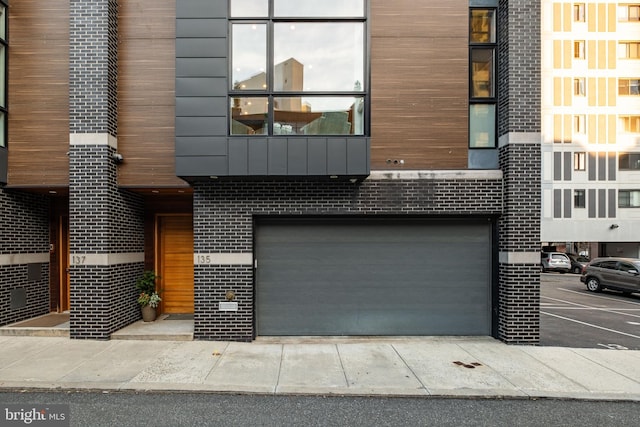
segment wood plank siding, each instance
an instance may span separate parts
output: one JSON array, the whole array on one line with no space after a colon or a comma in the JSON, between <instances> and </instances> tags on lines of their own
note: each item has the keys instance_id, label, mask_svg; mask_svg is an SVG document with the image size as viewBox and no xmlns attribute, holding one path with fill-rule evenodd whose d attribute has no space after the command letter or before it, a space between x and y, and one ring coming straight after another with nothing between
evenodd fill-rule
<instances>
[{"instance_id":1,"label":"wood plank siding","mask_svg":"<svg viewBox=\"0 0 640 427\"><path fill-rule=\"evenodd\" d=\"M371 8L371 169L467 169L468 135L468 2L459 0L436 2L416 2L412 0L372 0ZM386 164L387 159L405 160L403 167Z\"/></svg>"},{"instance_id":2,"label":"wood plank siding","mask_svg":"<svg viewBox=\"0 0 640 427\"><path fill-rule=\"evenodd\" d=\"M169 187L187 187L186 183L175 176L175 156L174 145L175 125L175 0L120 0L119 4L118 95L118 149L126 161L118 168L118 185L130 187L164 186Z\"/></svg>"},{"instance_id":3,"label":"wood plank siding","mask_svg":"<svg viewBox=\"0 0 640 427\"><path fill-rule=\"evenodd\" d=\"M9 9L8 90L8 154L9 158L8 181L9 186L68 186L69 116L69 0L20 0L11 2Z\"/></svg>"},{"instance_id":4,"label":"wood plank siding","mask_svg":"<svg viewBox=\"0 0 640 427\"><path fill-rule=\"evenodd\" d=\"M429 2L372 0L370 25L371 97L371 169L463 169L467 167L468 125L468 2L460 0ZM19 0L11 3L9 18L9 186L68 186L69 95L69 0ZM186 183L175 176L175 16L176 0L119 0L118 89L118 150L126 159L118 168L118 184L127 187L187 187ZM388 160L404 160L404 166L388 164Z\"/></svg>"}]
</instances>

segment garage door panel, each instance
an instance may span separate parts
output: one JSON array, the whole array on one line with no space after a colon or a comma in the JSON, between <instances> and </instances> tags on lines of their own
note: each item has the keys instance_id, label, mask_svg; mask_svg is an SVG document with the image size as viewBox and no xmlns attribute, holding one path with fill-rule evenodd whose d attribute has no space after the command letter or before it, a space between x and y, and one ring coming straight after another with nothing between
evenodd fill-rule
<instances>
[{"instance_id":1,"label":"garage door panel","mask_svg":"<svg viewBox=\"0 0 640 427\"><path fill-rule=\"evenodd\" d=\"M372 221L362 219L340 223L330 221L313 223L301 222L259 224L256 234L256 254L258 261L256 280L257 327L259 335L426 335L457 334L490 335L491 227L488 222Z\"/></svg>"}]
</instances>

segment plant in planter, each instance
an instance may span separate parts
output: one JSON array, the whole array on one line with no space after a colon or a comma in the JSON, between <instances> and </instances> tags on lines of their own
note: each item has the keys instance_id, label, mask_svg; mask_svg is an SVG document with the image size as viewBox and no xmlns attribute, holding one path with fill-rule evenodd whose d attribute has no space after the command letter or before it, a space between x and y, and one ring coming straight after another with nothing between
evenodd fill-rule
<instances>
[{"instance_id":1,"label":"plant in planter","mask_svg":"<svg viewBox=\"0 0 640 427\"><path fill-rule=\"evenodd\" d=\"M143 320L146 322L154 321L156 317L156 310L161 300L160 294L156 291L156 279L159 277L152 271L145 271L141 277L136 281L136 286L140 293L137 301L141 308Z\"/></svg>"}]
</instances>

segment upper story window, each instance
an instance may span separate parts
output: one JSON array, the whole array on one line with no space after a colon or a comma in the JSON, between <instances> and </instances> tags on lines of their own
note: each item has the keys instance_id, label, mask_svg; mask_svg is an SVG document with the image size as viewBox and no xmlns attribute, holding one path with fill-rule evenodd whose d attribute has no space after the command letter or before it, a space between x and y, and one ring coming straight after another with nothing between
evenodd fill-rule
<instances>
[{"instance_id":1,"label":"upper story window","mask_svg":"<svg viewBox=\"0 0 640 427\"><path fill-rule=\"evenodd\" d=\"M619 58L624 59L640 59L640 42L636 41L631 42L620 42L618 45L618 54Z\"/></svg>"},{"instance_id":2,"label":"upper story window","mask_svg":"<svg viewBox=\"0 0 640 427\"><path fill-rule=\"evenodd\" d=\"M619 153L618 166L619 170L640 170L640 153Z\"/></svg>"},{"instance_id":3,"label":"upper story window","mask_svg":"<svg viewBox=\"0 0 640 427\"><path fill-rule=\"evenodd\" d=\"M574 95L577 96L585 96L585 78L574 78Z\"/></svg>"},{"instance_id":4,"label":"upper story window","mask_svg":"<svg viewBox=\"0 0 640 427\"><path fill-rule=\"evenodd\" d=\"M577 40L579 41L574 41L574 58L577 59L585 59L585 41L583 40Z\"/></svg>"},{"instance_id":5,"label":"upper story window","mask_svg":"<svg viewBox=\"0 0 640 427\"><path fill-rule=\"evenodd\" d=\"M7 7L4 2L0 2L0 147L6 147L7 135L7 93L6 89L7 61L6 62L7 54Z\"/></svg>"},{"instance_id":6,"label":"upper story window","mask_svg":"<svg viewBox=\"0 0 640 427\"><path fill-rule=\"evenodd\" d=\"M640 208L640 190L619 190L618 195L618 207L623 208Z\"/></svg>"},{"instance_id":7,"label":"upper story window","mask_svg":"<svg viewBox=\"0 0 640 427\"><path fill-rule=\"evenodd\" d=\"M496 106L497 102L496 93L496 52L497 48L496 39L496 8L471 8L469 18L469 58L470 62L469 71L469 148L496 148Z\"/></svg>"},{"instance_id":8,"label":"upper story window","mask_svg":"<svg viewBox=\"0 0 640 427\"><path fill-rule=\"evenodd\" d=\"M623 4L618 6L618 21L640 21L640 4Z\"/></svg>"},{"instance_id":9,"label":"upper story window","mask_svg":"<svg viewBox=\"0 0 640 427\"><path fill-rule=\"evenodd\" d=\"M573 18L574 22L585 22L585 4L583 3L575 3L573 6Z\"/></svg>"},{"instance_id":10,"label":"upper story window","mask_svg":"<svg viewBox=\"0 0 640 427\"><path fill-rule=\"evenodd\" d=\"M640 78L633 79L621 78L618 81L618 94L624 96L640 96Z\"/></svg>"},{"instance_id":11,"label":"upper story window","mask_svg":"<svg viewBox=\"0 0 640 427\"><path fill-rule=\"evenodd\" d=\"M585 171L586 169L586 153L584 152L575 152L574 155L574 170L577 171Z\"/></svg>"},{"instance_id":12,"label":"upper story window","mask_svg":"<svg viewBox=\"0 0 640 427\"><path fill-rule=\"evenodd\" d=\"M620 116L619 118L621 131L625 133L640 133L640 116L635 116Z\"/></svg>"},{"instance_id":13,"label":"upper story window","mask_svg":"<svg viewBox=\"0 0 640 427\"><path fill-rule=\"evenodd\" d=\"M366 20L364 0L324 0L320 2L301 2L297 0L230 0L231 63L230 112L230 135L365 135L367 80L366 72Z\"/></svg>"}]
</instances>

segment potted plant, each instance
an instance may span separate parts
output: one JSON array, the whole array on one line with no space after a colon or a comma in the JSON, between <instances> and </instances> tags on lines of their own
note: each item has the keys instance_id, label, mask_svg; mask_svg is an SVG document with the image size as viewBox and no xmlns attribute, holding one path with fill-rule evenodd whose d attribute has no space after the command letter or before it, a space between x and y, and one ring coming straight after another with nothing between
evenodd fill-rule
<instances>
[{"instance_id":1,"label":"potted plant","mask_svg":"<svg viewBox=\"0 0 640 427\"><path fill-rule=\"evenodd\" d=\"M160 294L156 291L156 279L159 277L152 271L145 271L141 277L137 279L136 286L140 292L137 301L141 308L142 317L144 322L150 322L156 320L156 310L161 300Z\"/></svg>"}]
</instances>

